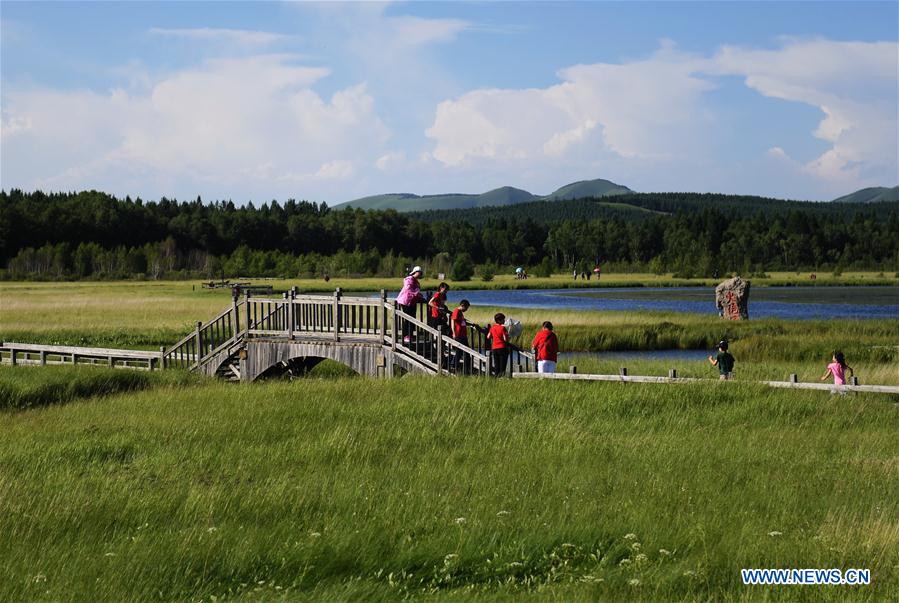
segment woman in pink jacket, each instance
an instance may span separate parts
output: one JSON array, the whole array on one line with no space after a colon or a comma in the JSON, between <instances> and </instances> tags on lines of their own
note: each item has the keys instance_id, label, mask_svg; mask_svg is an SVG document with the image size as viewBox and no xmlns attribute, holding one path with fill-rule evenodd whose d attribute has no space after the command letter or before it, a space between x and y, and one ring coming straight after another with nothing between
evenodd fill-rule
<instances>
[{"instance_id":1,"label":"woman in pink jacket","mask_svg":"<svg viewBox=\"0 0 899 603\"><path fill-rule=\"evenodd\" d=\"M403 286L396 299L398 304L404 313L414 318L415 314L416 304L426 301L420 290L420 285L419 280L424 275L421 266L415 266L409 274L404 280ZM403 343L410 343L411 339L412 325L404 320L403 325Z\"/></svg>"}]
</instances>

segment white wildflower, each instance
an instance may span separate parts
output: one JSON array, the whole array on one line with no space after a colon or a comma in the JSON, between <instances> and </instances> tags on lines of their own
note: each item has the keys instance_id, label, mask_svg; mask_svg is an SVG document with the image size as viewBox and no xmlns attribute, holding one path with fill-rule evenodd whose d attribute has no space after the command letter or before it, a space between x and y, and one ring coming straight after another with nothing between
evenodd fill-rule
<instances>
[{"instance_id":1,"label":"white wildflower","mask_svg":"<svg viewBox=\"0 0 899 603\"><path fill-rule=\"evenodd\" d=\"M646 562L648 558L646 554L641 553L637 555L636 555L634 559L635 563L641 563Z\"/></svg>"},{"instance_id":2,"label":"white wildflower","mask_svg":"<svg viewBox=\"0 0 899 603\"><path fill-rule=\"evenodd\" d=\"M632 563L631 559L627 558L623 558L619 563L619 566L627 566L631 564Z\"/></svg>"},{"instance_id":3,"label":"white wildflower","mask_svg":"<svg viewBox=\"0 0 899 603\"><path fill-rule=\"evenodd\" d=\"M523 567L524 564L522 562L514 561L508 564L509 567Z\"/></svg>"},{"instance_id":4,"label":"white wildflower","mask_svg":"<svg viewBox=\"0 0 899 603\"><path fill-rule=\"evenodd\" d=\"M32 578L32 582L37 583L43 583L47 581L47 576L41 573L39 573Z\"/></svg>"},{"instance_id":5,"label":"white wildflower","mask_svg":"<svg viewBox=\"0 0 899 603\"><path fill-rule=\"evenodd\" d=\"M659 553L664 556L670 556L672 555L671 551L670 551L666 549L659 549Z\"/></svg>"},{"instance_id":6,"label":"white wildflower","mask_svg":"<svg viewBox=\"0 0 899 603\"><path fill-rule=\"evenodd\" d=\"M310 537L314 538L318 538L322 536L323 535L319 532L315 531L311 531L309 534Z\"/></svg>"},{"instance_id":7,"label":"white wildflower","mask_svg":"<svg viewBox=\"0 0 899 603\"><path fill-rule=\"evenodd\" d=\"M629 580L628 583L631 586L639 586L641 583L639 579L634 578L634 579Z\"/></svg>"},{"instance_id":8,"label":"white wildflower","mask_svg":"<svg viewBox=\"0 0 899 603\"><path fill-rule=\"evenodd\" d=\"M465 517L458 517L454 520L457 525L461 525L467 522Z\"/></svg>"},{"instance_id":9,"label":"white wildflower","mask_svg":"<svg viewBox=\"0 0 899 603\"><path fill-rule=\"evenodd\" d=\"M500 510L502 511L497 512L496 516L501 517L510 515L510 511L504 510Z\"/></svg>"},{"instance_id":10,"label":"white wildflower","mask_svg":"<svg viewBox=\"0 0 899 603\"><path fill-rule=\"evenodd\" d=\"M782 535L782 532L778 531L773 531L768 533L768 535L771 537L777 537Z\"/></svg>"},{"instance_id":11,"label":"white wildflower","mask_svg":"<svg viewBox=\"0 0 899 603\"><path fill-rule=\"evenodd\" d=\"M688 570L683 573L684 578L685 577L694 577L696 576L696 572L691 570Z\"/></svg>"},{"instance_id":12,"label":"white wildflower","mask_svg":"<svg viewBox=\"0 0 899 603\"><path fill-rule=\"evenodd\" d=\"M632 550L637 551L638 551L641 549L641 545L639 542L635 542L631 544L631 546Z\"/></svg>"},{"instance_id":13,"label":"white wildflower","mask_svg":"<svg viewBox=\"0 0 899 603\"><path fill-rule=\"evenodd\" d=\"M637 535L633 533L629 533L624 536L624 539L629 540L635 540L637 539Z\"/></svg>"},{"instance_id":14,"label":"white wildflower","mask_svg":"<svg viewBox=\"0 0 899 603\"><path fill-rule=\"evenodd\" d=\"M218 527L212 526L206 529L208 533L213 533L217 531L219 529L217 528Z\"/></svg>"},{"instance_id":15,"label":"white wildflower","mask_svg":"<svg viewBox=\"0 0 899 603\"><path fill-rule=\"evenodd\" d=\"M111 557L115 556L115 553L111 552L107 552L103 555L106 557Z\"/></svg>"}]
</instances>

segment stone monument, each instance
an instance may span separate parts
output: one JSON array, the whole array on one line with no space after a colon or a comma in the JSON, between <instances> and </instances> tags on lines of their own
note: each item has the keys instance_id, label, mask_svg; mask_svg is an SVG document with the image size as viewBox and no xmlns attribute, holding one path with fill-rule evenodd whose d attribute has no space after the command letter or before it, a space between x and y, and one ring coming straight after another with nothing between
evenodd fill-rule
<instances>
[{"instance_id":1,"label":"stone monument","mask_svg":"<svg viewBox=\"0 0 899 603\"><path fill-rule=\"evenodd\" d=\"M749 316L748 310L750 287L750 281L744 280L741 277L737 276L720 283L715 290L715 302L720 315L724 318L731 320L748 320Z\"/></svg>"}]
</instances>

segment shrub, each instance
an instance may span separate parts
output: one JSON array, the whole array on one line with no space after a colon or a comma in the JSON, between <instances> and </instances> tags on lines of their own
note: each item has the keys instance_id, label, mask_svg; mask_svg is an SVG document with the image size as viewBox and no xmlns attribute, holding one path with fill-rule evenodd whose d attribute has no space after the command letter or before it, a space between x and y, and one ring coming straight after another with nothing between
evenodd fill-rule
<instances>
[{"instance_id":1,"label":"shrub","mask_svg":"<svg viewBox=\"0 0 899 603\"><path fill-rule=\"evenodd\" d=\"M453 265L451 279L457 281L466 281L470 280L474 273L474 266L471 257L468 253L460 253L457 257Z\"/></svg>"},{"instance_id":2,"label":"shrub","mask_svg":"<svg viewBox=\"0 0 899 603\"><path fill-rule=\"evenodd\" d=\"M486 263L480 267L480 276L482 281L487 282L492 281L498 268L494 264L490 263Z\"/></svg>"}]
</instances>

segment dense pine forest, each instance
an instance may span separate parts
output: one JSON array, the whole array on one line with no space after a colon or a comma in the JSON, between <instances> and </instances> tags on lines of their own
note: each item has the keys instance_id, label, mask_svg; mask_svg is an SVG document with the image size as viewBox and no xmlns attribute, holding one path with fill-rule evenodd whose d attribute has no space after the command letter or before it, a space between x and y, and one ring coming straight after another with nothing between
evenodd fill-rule
<instances>
[{"instance_id":1,"label":"dense pine forest","mask_svg":"<svg viewBox=\"0 0 899 603\"><path fill-rule=\"evenodd\" d=\"M611 198L529 203L511 206L401 214L395 211L331 210L326 204L291 200L260 205L162 199L155 203L93 191L48 194L15 190L0 192L0 275L8 279L152 278L211 278L245 276L313 277L325 275L399 275L411 262L426 262L435 271L476 263L495 270L521 264L537 274L558 270L585 269L597 262L624 270L672 272L690 277L735 271L861 269L899 271L899 201L868 204L806 203L754 197L682 193L635 194Z\"/></svg>"}]
</instances>

